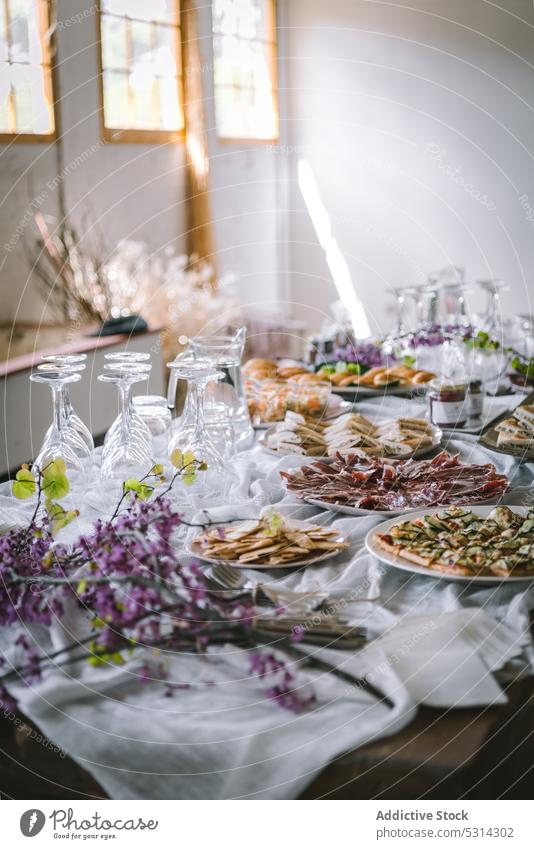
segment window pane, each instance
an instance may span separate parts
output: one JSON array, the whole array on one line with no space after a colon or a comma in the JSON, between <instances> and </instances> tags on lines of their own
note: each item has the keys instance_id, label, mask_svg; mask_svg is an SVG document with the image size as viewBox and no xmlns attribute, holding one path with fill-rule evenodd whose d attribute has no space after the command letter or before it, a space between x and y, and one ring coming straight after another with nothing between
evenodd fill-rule
<instances>
[{"instance_id":1,"label":"window pane","mask_svg":"<svg viewBox=\"0 0 534 849\"><path fill-rule=\"evenodd\" d=\"M151 39L152 27L150 24L133 21L130 23L132 67L135 68L139 65L150 66L152 61L151 48Z\"/></svg>"},{"instance_id":2,"label":"window pane","mask_svg":"<svg viewBox=\"0 0 534 849\"><path fill-rule=\"evenodd\" d=\"M161 121L161 128L167 130L178 130L183 128L183 118L179 103L178 90L179 80L174 77L157 80L157 88Z\"/></svg>"},{"instance_id":3,"label":"window pane","mask_svg":"<svg viewBox=\"0 0 534 849\"><path fill-rule=\"evenodd\" d=\"M101 22L102 44L102 62L103 68L127 68L127 51L126 28L126 22L122 19L104 15Z\"/></svg>"},{"instance_id":4,"label":"window pane","mask_svg":"<svg viewBox=\"0 0 534 849\"><path fill-rule=\"evenodd\" d=\"M129 73L120 75L108 73L104 85L104 122L107 127L114 128L144 130L179 130L183 128L183 116L178 85L181 68L179 57L179 27L156 21L176 19L175 11L178 5L170 0L144 0L140 3L135 0L102 0L101 9L109 13L102 15L102 48L104 69L121 68ZM127 17L113 17L119 14Z\"/></svg>"},{"instance_id":5,"label":"window pane","mask_svg":"<svg viewBox=\"0 0 534 849\"><path fill-rule=\"evenodd\" d=\"M5 133L13 131L10 125L9 115L8 100L10 87L4 67L0 66L0 132Z\"/></svg>"},{"instance_id":6,"label":"window pane","mask_svg":"<svg viewBox=\"0 0 534 849\"><path fill-rule=\"evenodd\" d=\"M250 39L275 40L273 13L273 2L269 0L213 0L212 11L213 29L214 33L233 35Z\"/></svg>"},{"instance_id":7,"label":"window pane","mask_svg":"<svg viewBox=\"0 0 534 849\"><path fill-rule=\"evenodd\" d=\"M9 7L9 30L10 52L10 59L15 62L29 62L30 52L29 20L30 18L30 4L29 0L10 0Z\"/></svg>"},{"instance_id":8,"label":"window pane","mask_svg":"<svg viewBox=\"0 0 534 849\"><path fill-rule=\"evenodd\" d=\"M0 64L0 130L4 132L32 134L51 134L54 128L52 104L48 100L47 95L51 88L50 70L42 64L47 56L42 38L41 28L43 20L42 13L45 8L45 0L2 0L0 11L0 57L6 60ZM7 44L4 36L6 20L6 4L9 22Z\"/></svg>"},{"instance_id":9,"label":"window pane","mask_svg":"<svg viewBox=\"0 0 534 849\"><path fill-rule=\"evenodd\" d=\"M176 23L176 3L172 0L101 0L101 11L117 15L149 21L152 20L165 21L171 23Z\"/></svg>"},{"instance_id":10,"label":"window pane","mask_svg":"<svg viewBox=\"0 0 534 849\"><path fill-rule=\"evenodd\" d=\"M104 106L105 126L112 128L117 128L128 127L129 123L129 108L128 75L124 73L120 73L113 71L105 71L103 75L104 95Z\"/></svg>"},{"instance_id":11,"label":"window pane","mask_svg":"<svg viewBox=\"0 0 534 849\"><path fill-rule=\"evenodd\" d=\"M7 100L0 102L0 133L9 133L10 131L9 120L8 105Z\"/></svg>"},{"instance_id":12,"label":"window pane","mask_svg":"<svg viewBox=\"0 0 534 849\"><path fill-rule=\"evenodd\" d=\"M276 75L274 49L274 43L263 38L268 28L270 40L274 35L272 14L273 4L268 0L213 0L213 22L215 33L213 38L215 99L218 136L229 138L272 139L278 136L278 124L275 85Z\"/></svg>"},{"instance_id":13,"label":"window pane","mask_svg":"<svg viewBox=\"0 0 534 849\"><path fill-rule=\"evenodd\" d=\"M132 128L153 130L159 128L159 116L158 112L155 108L155 97L154 78L148 73L140 74L136 72L130 75L130 95L132 112L130 125Z\"/></svg>"},{"instance_id":14,"label":"window pane","mask_svg":"<svg viewBox=\"0 0 534 849\"><path fill-rule=\"evenodd\" d=\"M167 26L159 26L155 25L154 30L153 65L155 73L160 76L175 76L178 72L177 64L176 45L177 36L175 30Z\"/></svg>"},{"instance_id":15,"label":"window pane","mask_svg":"<svg viewBox=\"0 0 534 849\"><path fill-rule=\"evenodd\" d=\"M3 2L0 2L0 61L5 61L8 57L8 46L5 37L5 11ZM2 73L2 69L0 67L0 74Z\"/></svg>"}]
</instances>

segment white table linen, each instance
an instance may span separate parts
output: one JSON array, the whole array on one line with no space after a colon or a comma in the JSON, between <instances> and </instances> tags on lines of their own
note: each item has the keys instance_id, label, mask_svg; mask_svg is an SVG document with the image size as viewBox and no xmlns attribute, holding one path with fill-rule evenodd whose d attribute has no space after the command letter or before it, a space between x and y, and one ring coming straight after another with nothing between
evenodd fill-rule
<instances>
[{"instance_id":1,"label":"white table linen","mask_svg":"<svg viewBox=\"0 0 534 849\"><path fill-rule=\"evenodd\" d=\"M412 719L420 703L438 707L463 707L500 703L506 700L493 673L512 660L529 671L533 655L528 626L534 593L529 584L474 586L407 573L379 563L362 545L367 531L381 519L348 517L304 504L284 489L278 471L300 465L298 457L277 458L257 445L237 460L238 480L223 507L207 508L210 518L220 521L257 516L272 503L285 515L335 525L349 534L350 549L316 566L293 572L246 572L251 578L297 590L325 588L337 597L349 591L353 600L342 610L355 624L364 623L373 640L359 652L312 647L306 648L341 669L367 679L390 697L392 708L330 674L307 669L295 672L304 695L313 690L317 701L306 713L295 715L266 698L269 681L250 676L246 653L229 646L210 652L206 657L165 655L169 681L191 684L167 698L164 685L141 683L135 674L147 657L134 655L122 668L91 667L86 664L48 671L41 683L11 688L23 710L49 737L93 775L112 798L295 798L324 766L336 756L367 741L395 732ZM534 466L480 448L474 436L451 439L448 450L460 451L464 462L492 462L510 477L513 489L503 500L512 504L531 503ZM95 481L90 487L75 488L67 500L82 510L79 519L61 533L65 542L88 530L96 517L109 515L115 499ZM74 606L50 629L36 628L42 650L52 651L87 633L87 622ZM370 401L357 405L360 412L384 415L421 415L421 405L391 397L385 402ZM23 519L30 507L12 501L4 492L0 499L0 519L6 510ZM10 662L17 662L13 628L0 634L0 641ZM381 597L377 604L363 604L357 600Z\"/></svg>"}]
</instances>

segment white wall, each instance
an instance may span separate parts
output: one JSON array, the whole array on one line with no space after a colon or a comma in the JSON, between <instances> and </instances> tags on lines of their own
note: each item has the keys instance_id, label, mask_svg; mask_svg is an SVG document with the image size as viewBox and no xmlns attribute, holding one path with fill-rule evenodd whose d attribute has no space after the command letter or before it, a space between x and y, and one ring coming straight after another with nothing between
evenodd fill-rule
<instances>
[{"instance_id":1,"label":"white wall","mask_svg":"<svg viewBox=\"0 0 534 849\"><path fill-rule=\"evenodd\" d=\"M513 286L503 305L512 312L527 311L533 291L534 263L534 215L526 204L534 205L534 6L531 0L509 0L500 6L479 0L424 0L377 2L355 0L280 0L288 103L283 129L291 177L290 201L291 291L295 314L316 325L337 293L296 181L298 158L309 160L323 202L331 218L332 231L347 262L353 282L376 330L391 324L387 287L416 283L425 272L452 263L466 265L468 279L501 277Z\"/></svg>"}]
</instances>

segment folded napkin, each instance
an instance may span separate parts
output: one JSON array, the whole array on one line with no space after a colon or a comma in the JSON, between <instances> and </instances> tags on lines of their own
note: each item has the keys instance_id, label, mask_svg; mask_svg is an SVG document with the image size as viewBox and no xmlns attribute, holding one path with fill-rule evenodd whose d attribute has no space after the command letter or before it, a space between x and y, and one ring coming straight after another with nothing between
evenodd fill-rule
<instances>
[{"instance_id":1,"label":"folded napkin","mask_svg":"<svg viewBox=\"0 0 534 849\"><path fill-rule=\"evenodd\" d=\"M378 682L385 668L392 667L396 675L415 701L434 707L469 707L506 702L506 697L491 673L501 668L512 658L521 654L529 640L528 633L517 633L505 625L496 621L480 608L466 608L431 616L408 616L371 644L362 653L362 661L369 671L368 676L371 682Z\"/></svg>"}]
</instances>

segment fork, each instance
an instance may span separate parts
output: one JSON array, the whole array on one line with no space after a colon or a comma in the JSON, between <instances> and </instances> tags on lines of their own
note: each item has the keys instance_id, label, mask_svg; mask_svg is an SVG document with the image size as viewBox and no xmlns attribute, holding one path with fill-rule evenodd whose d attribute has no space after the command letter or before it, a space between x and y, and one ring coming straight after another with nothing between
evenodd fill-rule
<instances>
[{"instance_id":1,"label":"fork","mask_svg":"<svg viewBox=\"0 0 534 849\"><path fill-rule=\"evenodd\" d=\"M254 594L263 594L271 603L278 604L290 605L295 609L315 610L328 599L328 594L321 591L297 592L281 589L273 590L261 583L255 583L237 570L224 564L214 564L211 569L212 578L225 589L241 593L250 592Z\"/></svg>"}]
</instances>

